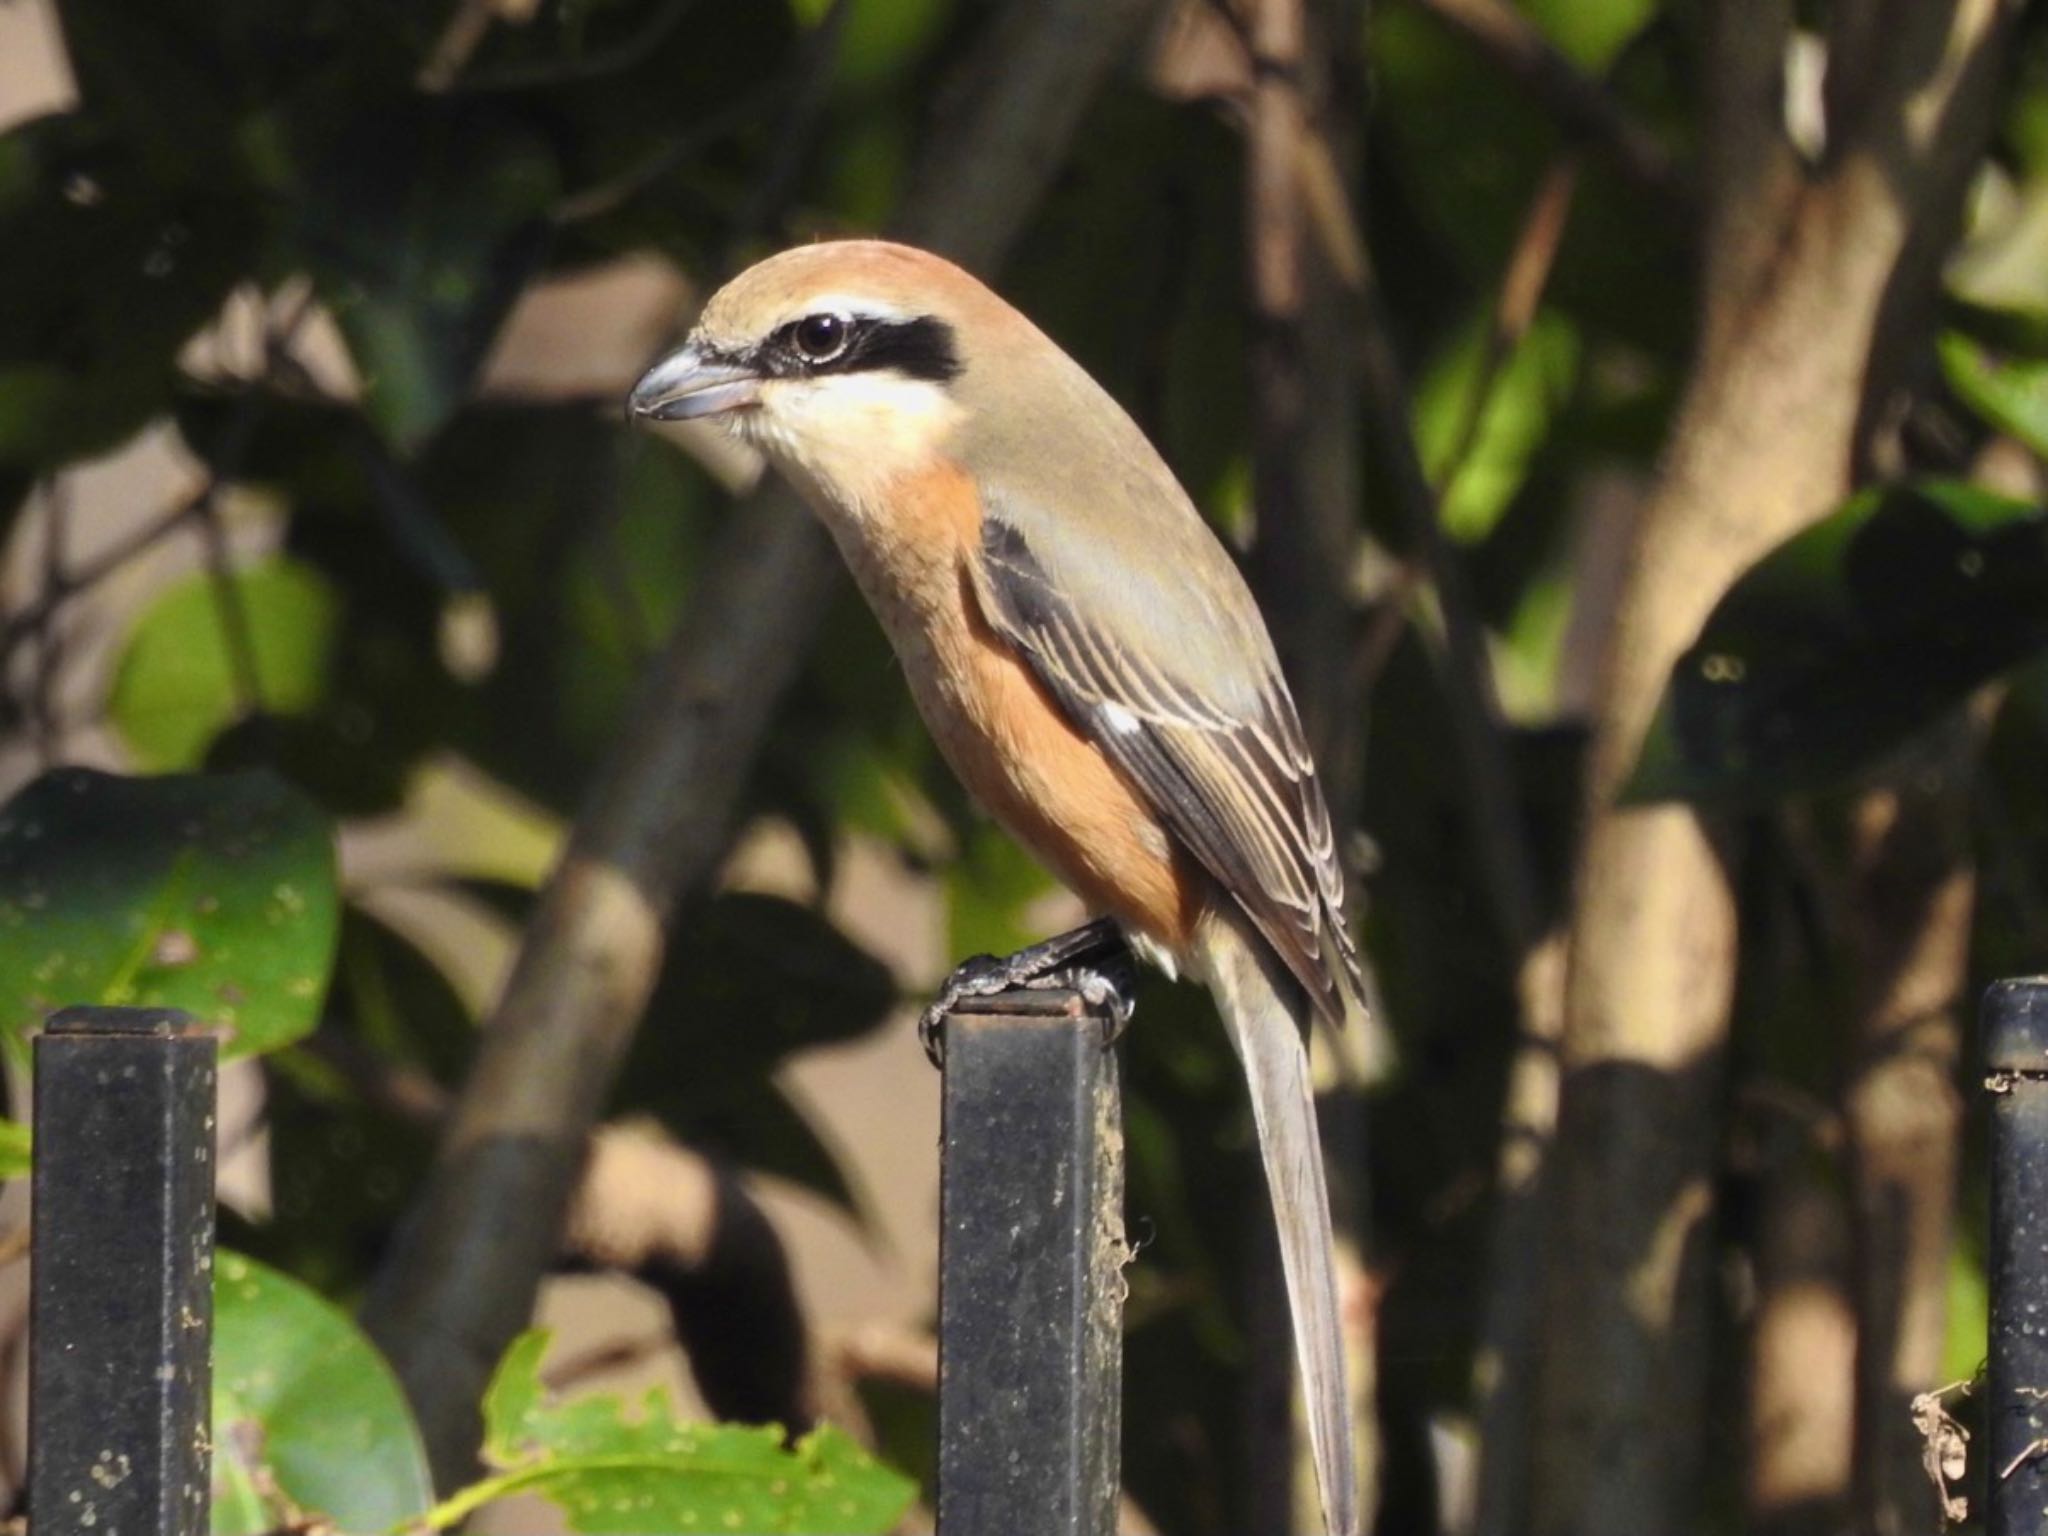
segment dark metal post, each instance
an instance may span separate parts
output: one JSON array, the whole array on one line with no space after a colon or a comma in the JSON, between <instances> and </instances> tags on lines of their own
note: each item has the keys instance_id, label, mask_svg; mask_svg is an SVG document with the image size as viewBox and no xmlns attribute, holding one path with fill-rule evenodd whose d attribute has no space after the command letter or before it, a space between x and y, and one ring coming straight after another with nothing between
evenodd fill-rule
<instances>
[{"instance_id":1,"label":"dark metal post","mask_svg":"<svg viewBox=\"0 0 2048 1536\"><path fill-rule=\"evenodd\" d=\"M30 1519L38 1536L206 1536L210 1514L210 1422L216 1041L180 1012L159 1009L79 1008L56 1014L35 1043L35 1090L30 1418Z\"/></svg>"},{"instance_id":2,"label":"dark metal post","mask_svg":"<svg viewBox=\"0 0 2048 1536\"><path fill-rule=\"evenodd\" d=\"M1112 1536L1120 1468L1123 1146L1118 1076L1104 1021L1070 992L1017 992L964 1007L949 1018L945 1033L940 1285L939 1533L949 1536Z\"/></svg>"},{"instance_id":3,"label":"dark metal post","mask_svg":"<svg viewBox=\"0 0 2048 1536\"><path fill-rule=\"evenodd\" d=\"M1988 989L1983 1006L1987 1090L1991 1108L1988 1386L1985 1413L1988 1444L1988 1536L2039 1536L2048 1502L2048 1333L2048 977L2001 981Z\"/></svg>"}]
</instances>

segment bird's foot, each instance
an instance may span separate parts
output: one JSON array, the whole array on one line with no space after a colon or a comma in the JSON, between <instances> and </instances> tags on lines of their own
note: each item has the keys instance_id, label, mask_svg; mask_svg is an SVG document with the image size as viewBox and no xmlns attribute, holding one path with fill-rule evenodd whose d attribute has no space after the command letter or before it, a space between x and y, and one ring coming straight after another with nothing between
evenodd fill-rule
<instances>
[{"instance_id":1,"label":"bird's foot","mask_svg":"<svg viewBox=\"0 0 2048 1536\"><path fill-rule=\"evenodd\" d=\"M1014 989L1075 991L1092 1007L1106 1011L1110 1021L1106 1037L1113 1042L1130 1019L1137 976L1135 961L1115 921L1103 918L1004 957L977 955L964 960L947 978L936 999L921 1012L918 1029L920 1041L934 1066L944 1065L943 1029L947 1017L963 1002L997 995Z\"/></svg>"}]
</instances>

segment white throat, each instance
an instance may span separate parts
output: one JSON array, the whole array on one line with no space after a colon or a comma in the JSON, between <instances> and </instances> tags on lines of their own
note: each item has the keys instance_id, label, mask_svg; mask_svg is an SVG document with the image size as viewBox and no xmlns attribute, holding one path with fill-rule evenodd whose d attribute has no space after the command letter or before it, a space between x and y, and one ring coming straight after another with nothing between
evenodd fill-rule
<instances>
[{"instance_id":1,"label":"white throat","mask_svg":"<svg viewBox=\"0 0 2048 1536\"><path fill-rule=\"evenodd\" d=\"M821 512L864 521L873 515L892 484L940 459L963 411L944 386L889 370L771 381L763 385L758 406L731 418L735 431L822 500Z\"/></svg>"}]
</instances>

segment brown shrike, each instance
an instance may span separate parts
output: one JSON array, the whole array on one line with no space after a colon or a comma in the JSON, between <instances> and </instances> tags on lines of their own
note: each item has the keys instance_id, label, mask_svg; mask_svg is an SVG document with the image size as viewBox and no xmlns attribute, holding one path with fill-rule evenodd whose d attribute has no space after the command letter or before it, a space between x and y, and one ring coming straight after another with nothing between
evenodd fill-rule
<instances>
[{"instance_id":1,"label":"brown shrike","mask_svg":"<svg viewBox=\"0 0 2048 1536\"><path fill-rule=\"evenodd\" d=\"M789 478L829 529L900 658L920 711L950 763L978 800L1103 918L1008 960L971 962L953 977L927 1031L963 996L1054 979L1125 1005L1091 963L1121 953L1118 934L1149 959L1209 984L1244 1067L1277 1225L1326 1523L1333 1536L1355 1536L1362 1527L1328 1206L1304 1039L1313 1019L1361 1029L1362 991L1329 814L1273 647L1245 581L1161 458L1118 404L1030 321L963 270L928 253L884 242L855 241L796 248L752 267L713 296L685 345L655 365L632 391L632 413L658 422L715 417Z\"/></svg>"}]
</instances>

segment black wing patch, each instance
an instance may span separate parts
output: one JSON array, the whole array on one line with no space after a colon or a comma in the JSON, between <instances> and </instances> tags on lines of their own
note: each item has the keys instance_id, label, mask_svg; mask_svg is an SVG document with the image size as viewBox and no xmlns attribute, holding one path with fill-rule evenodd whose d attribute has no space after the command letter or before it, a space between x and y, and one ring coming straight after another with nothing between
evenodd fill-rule
<instances>
[{"instance_id":1,"label":"black wing patch","mask_svg":"<svg viewBox=\"0 0 2048 1536\"><path fill-rule=\"evenodd\" d=\"M1330 820L1296 712L1278 677L1269 678L1250 717L1233 716L1084 620L1051 582L1016 526L990 515L983 528L980 586L994 608L990 622L1023 653L1066 711L1139 786L1202 865L1239 903L1324 1014L1341 1025L1345 984L1362 998L1357 953L1344 918L1343 886Z\"/></svg>"}]
</instances>

